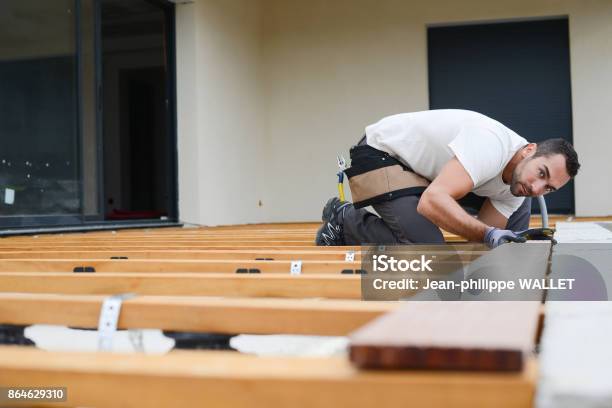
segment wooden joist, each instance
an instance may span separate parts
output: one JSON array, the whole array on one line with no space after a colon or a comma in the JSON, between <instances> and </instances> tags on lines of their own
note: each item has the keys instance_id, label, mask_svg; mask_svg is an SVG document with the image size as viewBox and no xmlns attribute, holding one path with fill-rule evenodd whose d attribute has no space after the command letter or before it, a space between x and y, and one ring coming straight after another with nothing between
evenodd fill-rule
<instances>
[{"instance_id":1,"label":"wooden joist","mask_svg":"<svg viewBox=\"0 0 612 408\"><path fill-rule=\"evenodd\" d=\"M223 333L284 334L345 335L377 317L397 307L399 303L387 302L366 302L347 300L274 299L268 298L216 298L194 297L139 296L123 302L118 328L154 328L166 330ZM52 324L91 328L97 328L101 305L105 296L8 293L0 293L0 324L30 325L35 324Z\"/></svg>"},{"instance_id":2,"label":"wooden joist","mask_svg":"<svg viewBox=\"0 0 612 408\"><path fill-rule=\"evenodd\" d=\"M303 234L292 236L285 235L281 236L272 235L268 236L255 235L243 236L221 235L188 235L166 236L155 235L145 236L133 236L129 237L121 236L102 237L98 236L89 236L85 234L84 236L71 236L55 237L51 236L25 237L16 238L15 241L29 243L37 242L41 243L48 242L56 242L59 240L66 243L76 243L89 242L93 243L106 242L123 242L127 243L137 241L146 241L163 243L168 242L186 242L184 243L197 242L226 241L231 242L235 241L268 242L292 242L296 241L309 243L313 243L312 234Z\"/></svg>"},{"instance_id":3,"label":"wooden joist","mask_svg":"<svg viewBox=\"0 0 612 408\"><path fill-rule=\"evenodd\" d=\"M282 273L289 274L291 270L291 261L218 260L178 260L156 259L7 259L0 261L0 272L73 272L77 268L93 268L96 273L115 272L196 272L239 273L243 271L253 273ZM325 261L307 260L302 263L301 273L307 274L314 273L321 273L340 274L345 270L361 270L361 262Z\"/></svg>"},{"instance_id":4,"label":"wooden joist","mask_svg":"<svg viewBox=\"0 0 612 408\"><path fill-rule=\"evenodd\" d=\"M361 299L361 284L359 275L324 275L318 274L293 276L289 275L273 274L179 273L92 273L81 274L46 272L21 272L17 273L4 272L0 274L0 292L76 294L104 294L109 295L128 292L143 295L198 296L251 297L322 298L347 299Z\"/></svg>"},{"instance_id":5,"label":"wooden joist","mask_svg":"<svg viewBox=\"0 0 612 408\"><path fill-rule=\"evenodd\" d=\"M290 274L292 269L292 260L256 260L244 259L240 260L228 259L72 259L27 259L11 258L0 261L0 272L94 272L98 273L117 272L164 272L168 273L183 272L216 273L271 273ZM364 272L361 261L313 260L301 260L301 270L298 274L359 274ZM462 259L458 257L450 261L438 261L439 264L444 263L455 265ZM466 262L473 259L471 255L467 255Z\"/></svg>"},{"instance_id":6,"label":"wooden joist","mask_svg":"<svg viewBox=\"0 0 612 408\"><path fill-rule=\"evenodd\" d=\"M181 249L173 250L126 250L119 248L112 250L93 250L81 251L73 249L65 250L43 251L33 248L29 251L0 250L0 259L109 259L120 256L132 259L172 259L195 260L202 259L244 260L316 260L321 261L328 260L341 261L345 260L348 251L338 250L334 251L278 250L215 250L185 250ZM361 252L357 251L354 255L356 261L361 261Z\"/></svg>"},{"instance_id":7,"label":"wooden joist","mask_svg":"<svg viewBox=\"0 0 612 408\"><path fill-rule=\"evenodd\" d=\"M220 243L230 245L242 245L267 243L280 246L293 245L315 246L314 238L316 234L316 229L299 233L285 234L256 233L252 234L232 233L190 233L167 235L152 233L141 235L109 234L101 235L94 233L51 235L22 236L12 237L0 243L0 247L11 244L45 245L58 242L69 244L85 245L117 243L144 242L163 244L168 243L175 245L181 244L186 245L196 245ZM450 242L461 242L466 240L455 235L443 232L445 239Z\"/></svg>"},{"instance_id":8,"label":"wooden joist","mask_svg":"<svg viewBox=\"0 0 612 408\"><path fill-rule=\"evenodd\" d=\"M160 242L177 240L184 241L210 241L214 240L223 241L243 241L247 240L258 241L264 241L268 240L279 241L293 241L295 240L313 242L313 236L316 231L296 234L251 234L247 235L243 234L192 234L184 233L173 235L162 235L154 233L143 235L133 235L129 236L118 234L102 236L91 235L88 233L56 236L57 239L68 242L81 240L93 242L114 241L128 241L141 240L162 241ZM51 240L51 235L39 235L33 236L10 237L11 240L22 242L43 242Z\"/></svg>"},{"instance_id":9,"label":"wooden joist","mask_svg":"<svg viewBox=\"0 0 612 408\"><path fill-rule=\"evenodd\" d=\"M178 250L201 251L218 250L225 251L229 250L250 251L281 251L285 250L296 251L313 251L315 252L328 250L332 252L337 251L360 250L359 247L347 247L343 246L333 247L301 246L282 246L265 244L249 245L213 244L197 245L186 245L170 246L162 244L158 244L138 243L126 245L119 244L89 245L64 245L60 243L44 245L23 244L19 245L11 245L0 248L0 252L9 251L22 251L26 252L47 251L115 251L119 250L128 251L167 251Z\"/></svg>"},{"instance_id":10,"label":"wooden joist","mask_svg":"<svg viewBox=\"0 0 612 408\"><path fill-rule=\"evenodd\" d=\"M120 256L130 259L171 259L196 260L200 259L209 260L215 259L230 260L264 260L268 261L277 260L314 260L323 261L327 260L344 261L349 251L345 250L324 251L310 250L235 250L185 250L181 249L173 250L127 250L120 248L113 250L92 250L82 251L71 249L44 251L33 248L29 251L19 250L0 250L0 259L111 259ZM449 251L445 252L441 251L428 251L427 253L433 255L443 255L450 252L457 253L464 261L472 260L486 253L487 251ZM361 261L362 250L353 251L354 261ZM418 254L424 252L420 250L413 253ZM407 250L401 253L409 253Z\"/></svg>"},{"instance_id":11,"label":"wooden joist","mask_svg":"<svg viewBox=\"0 0 612 408\"><path fill-rule=\"evenodd\" d=\"M532 361L522 373L471 373L449 372L371 372L357 370L342 358L264 358L225 352L175 352L162 356L80 353L52 353L28 348L0 347L0 383L6 386L38 386L61 385L67 387L68 400L62 406L131 407L204 406L261 407L281 406L302 407L402 407L411 406L437 408L452 406L459 408L497 407L504 408L526 408L532 406L537 365Z\"/></svg>"},{"instance_id":12,"label":"wooden joist","mask_svg":"<svg viewBox=\"0 0 612 408\"><path fill-rule=\"evenodd\" d=\"M138 239L130 240L126 239L100 240L87 240L83 239L65 240L59 240L39 240L28 242L9 241L5 242L0 242L0 249L7 247L13 247L17 244L30 246L34 245L45 246L62 244L63 246L67 245L77 247L99 245L103 246L140 245L158 246L162 247L175 248L186 246L208 246L212 247L219 246L237 246L268 247L274 246L279 247L305 246L316 248L314 241L308 240L286 240L280 239L276 240L272 239L256 240L234 240L220 239L200 240L196 239L184 240L176 240Z\"/></svg>"},{"instance_id":13,"label":"wooden joist","mask_svg":"<svg viewBox=\"0 0 612 408\"><path fill-rule=\"evenodd\" d=\"M176 247L212 247L210 248L237 246L258 248L261 247L294 247L319 248L315 245L314 238L310 239L272 239L268 238L255 240L251 239L236 239L234 240L221 238L207 239L189 239L185 240L167 239L117 239L97 240L75 239L37 240L27 241L10 239L0 243L0 249L5 248L9 248L35 246L74 246L78 247L91 246L129 246ZM455 236L451 236L445 241L454 243L466 241L463 239Z\"/></svg>"}]
</instances>

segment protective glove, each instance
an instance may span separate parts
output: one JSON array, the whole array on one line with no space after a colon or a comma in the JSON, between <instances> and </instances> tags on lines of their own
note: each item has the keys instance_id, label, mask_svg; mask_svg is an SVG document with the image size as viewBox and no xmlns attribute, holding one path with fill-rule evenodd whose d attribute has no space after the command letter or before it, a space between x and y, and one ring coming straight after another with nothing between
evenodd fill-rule
<instances>
[{"instance_id":1,"label":"protective glove","mask_svg":"<svg viewBox=\"0 0 612 408\"><path fill-rule=\"evenodd\" d=\"M488 227L485 234L483 242L492 249L498 247L498 246L508 242L515 242L522 243L526 242L526 238L521 236L514 232L510 230L504 230L493 227Z\"/></svg>"}]
</instances>

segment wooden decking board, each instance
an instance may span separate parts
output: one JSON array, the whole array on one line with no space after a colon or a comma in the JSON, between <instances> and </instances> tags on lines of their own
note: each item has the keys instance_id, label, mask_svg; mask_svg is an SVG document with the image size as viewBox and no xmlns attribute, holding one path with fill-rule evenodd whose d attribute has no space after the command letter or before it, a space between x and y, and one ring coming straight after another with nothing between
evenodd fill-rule
<instances>
[{"instance_id":1,"label":"wooden decking board","mask_svg":"<svg viewBox=\"0 0 612 408\"><path fill-rule=\"evenodd\" d=\"M386 302L365 302L349 300L246 298L214 298L179 296L138 296L124 302L118 324L119 328L154 328L167 330L224 333L345 335L373 319L397 307L398 303ZM33 324L53 324L93 328L97 327L100 309L104 296L9 293L0 293L0 324L28 325Z\"/></svg>"},{"instance_id":2,"label":"wooden decking board","mask_svg":"<svg viewBox=\"0 0 612 408\"><path fill-rule=\"evenodd\" d=\"M413 301L394 312L375 320L351 335L350 359L362 368L397 368L483 370L520 370L527 352L533 347L539 323L540 307L544 293L541 289L527 294L518 291L508 293L504 299L529 299L521 301L496 301L484 290L480 300L457 302L437 302ZM499 279L519 278L528 279L544 279L548 270L551 244L547 242L537 242L519 245L501 245L485 257L476 260L466 272L468 279L470 273L475 273L478 278ZM463 300L477 296L468 294ZM521 262L515 261L520 257Z\"/></svg>"},{"instance_id":3,"label":"wooden decking board","mask_svg":"<svg viewBox=\"0 0 612 408\"><path fill-rule=\"evenodd\" d=\"M520 371L523 367L523 361L533 348L537 330L540 307L540 302L412 302L399 309L372 322L351 335L350 359L357 365L364 368L408 368L458 370Z\"/></svg>"}]
</instances>

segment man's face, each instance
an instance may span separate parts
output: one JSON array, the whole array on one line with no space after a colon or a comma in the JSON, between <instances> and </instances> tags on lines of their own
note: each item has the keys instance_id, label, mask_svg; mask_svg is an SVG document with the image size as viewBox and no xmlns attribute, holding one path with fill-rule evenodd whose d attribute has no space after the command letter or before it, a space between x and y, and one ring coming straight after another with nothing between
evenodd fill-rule
<instances>
[{"instance_id":1,"label":"man's face","mask_svg":"<svg viewBox=\"0 0 612 408\"><path fill-rule=\"evenodd\" d=\"M511 184L511 193L515 196L537 196L546 194L557 190L567 183L571 179L566 170L565 156L559 154L548 156L533 157L533 155L526 157L517 165L513 172Z\"/></svg>"}]
</instances>

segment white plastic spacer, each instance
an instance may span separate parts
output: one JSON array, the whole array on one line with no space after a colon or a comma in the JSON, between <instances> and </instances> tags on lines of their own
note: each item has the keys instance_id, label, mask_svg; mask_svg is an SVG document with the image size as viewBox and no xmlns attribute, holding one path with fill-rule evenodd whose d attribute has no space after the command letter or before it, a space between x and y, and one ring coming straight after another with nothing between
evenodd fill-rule
<instances>
[{"instance_id":1,"label":"white plastic spacer","mask_svg":"<svg viewBox=\"0 0 612 408\"><path fill-rule=\"evenodd\" d=\"M102 305L100 315L98 327L98 351L112 351L113 338L114 334L117 330L117 326L119 318L122 302L127 299L134 297L134 294L122 294L111 296L105 299Z\"/></svg>"},{"instance_id":2,"label":"white plastic spacer","mask_svg":"<svg viewBox=\"0 0 612 408\"><path fill-rule=\"evenodd\" d=\"M290 272L291 275L300 275L302 272L302 261L300 260L296 260L298 261L291 261L291 265Z\"/></svg>"}]
</instances>

